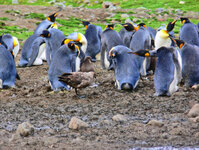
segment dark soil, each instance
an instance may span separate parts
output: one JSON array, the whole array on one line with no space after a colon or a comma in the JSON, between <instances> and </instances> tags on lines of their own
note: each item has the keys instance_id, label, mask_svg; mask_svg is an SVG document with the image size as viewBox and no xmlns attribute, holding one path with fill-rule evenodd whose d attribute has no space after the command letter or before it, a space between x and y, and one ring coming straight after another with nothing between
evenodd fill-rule
<instances>
[{"instance_id":1,"label":"dark soil","mask_svg":"<svg viewBox=\"0 0 199 150\"><path fill-rule=\"evenodd\" d=\"M93 88L90 87L80 90L81 94L86 94L86 99L77 99L74 89L70 91L52 92L48 83L48 66L46 62L41 66L28 67L24 68L16 68L22 80L17 80L16 88L4 89L0 91L0 149L84 149L131 149L137 147L155 147L159 146L188 147L199 147L199 124L189 120L187 113L194 104L199 102L198 90L191 89L186 89L182 86L179 87L179 91L175 93L170 97L154 97L155 89L154 90L153 76L149 76L148 79L140 80L135 91L131 92L119 91L114 86L114 75L112 71L101 70L99 60L95 63L97 75L96 81L99 85ZM2 17L16 17L5 13L5 10L14 9L20 10L21 13L37 12L46 14L50 14L58 8L53 7L48 8L35 6L3 6L0 11ZM109 16L111 12L107 12L102 9L96 10L78 10L81 8L68 8L70 13L65 10L61 13L70 16L80 16L83 18L91 13L95 16L103 19ZM27 121L34 125L35 130L34 134L27 137L23 137L13 138L16 132L18 125ZM72 130L68 128L70 119L75 116L89 124L89 128L77 130ZM36 27L35 23L39 20L31 19L25 19L18 15L16 21L10 21L11 26L13 24L32 29ZM112 117L117 114L123 114L127 119L127 121L121 122L112 121ZM160 127L146 124L151 118L162 122L164 126ZM20 53L16 58L17 65L20 57Z\"/></svg>"}]
</instances>

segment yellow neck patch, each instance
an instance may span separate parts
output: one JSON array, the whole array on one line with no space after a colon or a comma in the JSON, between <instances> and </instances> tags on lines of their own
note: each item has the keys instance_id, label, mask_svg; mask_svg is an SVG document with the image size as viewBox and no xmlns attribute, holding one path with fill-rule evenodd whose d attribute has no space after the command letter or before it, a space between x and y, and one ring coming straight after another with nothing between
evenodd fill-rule
<instances>
[{"instance_id":1,"label":"yellow neck patch","mask_svg":"<svg viewBox=\"0 0 199 150\"><path fill-rule=\"evenodd\" d=\"M16 45L17 47L18 43L16 40L16 39L13 38L13 47L14 49Z\"/></svg>"},{"instance_id":2,"label":"yellow neck patch","mask_svg":"<svg viewBox=\"0 0 199 150\"><path fill-rule=\"evenodd\" d=\"M113 47L109 52L109 58L111 56L111 52L115 49Z\"/></svg>"},{"instance_id":3,"label":"yellow neck patch","mask_svg":"<svg viewBox=\"0 0 199 150\"><path fill-rule=\"evenodd\" d=\"M51 21L50 17L46 18L50 21Z\"/></svg>"},{"instance_id":4,"label":"yellow neck patch","mask_svg":"<svg viewBox=\"0 0 199 150\"><path fill-rule=\"evenodd\" d=\"M169 36L168 31L164 30L162 30L158 31L160 32L160 37L163 38L168 38Z\"/></svg>"},{"instance_id":5,"label":"yellow neck patch","mask_svg":"<svg viewBox=\"0 0 199 150\"><path fill-rule=\"evenodd\" d=\"M148 53L149 52L145 53L145 57L149 57L151 55Z\"/></svg>"},{"instance_id":6,"label":"yellow neck patch","mask_svg":"<svg viewBox=\"0 0 199 150\"><path fill-rule=\"evenodd\" d=\"M186 20L182 20L182 24L184 24Z\"/></svg>"},{"instance_id":7,"label":"yellow neck patch","mask_svg":"<svg viewBox=\"0 0 199 150\"><path fill-rule=\"evenodd\" d=\"M135 30L138 31L139 27L138 25L136 28L135 26Z\"/></svg>"},{"instance_id":8,"label":"yellow neck patch","mask_svg":"<svg viewBox=\"0 0 199 150\"><path fill-rule=\"evenodd\" d=\"M88 26L86 24L85 26L86 30Z\"/></svg>"},{"instance_id":9,"label":"yellow neck patch","mask_svg":"<svg viewBox=\"0 0 199 150\"><path fill-rule=\"evenodd\" d=\"M54 23L51 25L51 29L52 28L58 29L58 27L56 23Z\"/></svg>"},{"instance_id":10,"label":"yellow neck patch","mask_svg":"<svg viewBox=\"0 0 199 150\"><path fill-rule=\"evenodd\" d=\"M81 42L81 35L82 34L78 33L78 36L76 40L75 41Z\"/></svg>"},{"instance_id":11,"label":"yellow neck patch","mask_svg":"<svg viewBox=\"0 0 199 150\"><path fill-rule=\"evenodd\" d=\"M64 39L64 44L68 44L71 40L72 41L74 40L67 39L65 41Z\"/></svg>"}]
</instances>

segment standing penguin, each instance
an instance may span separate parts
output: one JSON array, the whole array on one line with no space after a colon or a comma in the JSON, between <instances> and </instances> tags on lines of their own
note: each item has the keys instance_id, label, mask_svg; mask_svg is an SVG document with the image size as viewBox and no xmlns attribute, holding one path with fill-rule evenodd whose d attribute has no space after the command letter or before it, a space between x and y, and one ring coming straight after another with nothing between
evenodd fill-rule
<instances>
[{"instance_id":1,"label":"standing penguin","mask_svg":"<svg viewBox=\"0 0 199 150\"><path fill-rule=\"evenodd\" d=\"M35 65L39 65L43 64L43 60L46 61L46 42L45 38L41 38L41 36L37 34L34 34L27 38L23 46L21 51L21 55L20 59L19 66L24 67L28 65L29 66ZM50 24L46 29L46 30L51 28L55 28L56 30L56 25L54 24Z\"/></svg>"},{"instance_id":2,"label":"standing penguin","mask_svg":"<svg viewBox=\"0 0 199 150\"><path fill-rule=\"evenodd\" d=\"M179 47L181 51L182 61L182 76L184 80L185 84L185 86L190 87L199 84L199 48L198 46L187 43L181 40L176 40L177 44Z\"/></svg>"},{"instance_id":3,"label":"standing penguin","mask_svg":"<svg viewBox=\"0 0 199 150\"><path fill-rule=\"evenodd\" d=\"M148 57L152 56L153 57L157 57L157 61L155 71L154 77L155 91L155 96L170 96L170 95L178 90L178 86L177 85L181 79L181 70L180 65L178 61L177 55L176 55L174 47L165 47L163 46L156 50L151 51L145 50L139 50L135 52L130 52L132 53L141 56Z\"/></svg>"},{"instance_id":4,"label":"standing penguin","mask_svg":"<svg viewBox=\"0 0 199 150\"><path fill-rule=\"evenodd\" d=\"M187 18L181 18L181 22L183 25L181 26L179 39L185 41L187 43L199 46L199 36L197 28L195 24L191 23L189 19Z\"/></svg>"},{"instance_id":5,"label":"standing penguin","mask_svg":"<svg viewBox=\"0 0 199 150\"><path fill-rule=\"evenodd\" d=\"M8 47L4 42L2 38L2 34L0 37L0 61L1 59L0 66L0 88L14 87L15 85L17 75L18 76L16 68L15 62L12 55L7 49Z\"/></svg>"},{"instance_id":6,"label":"standing penguin","mask_svg":"<svg viewBox=\"0 0 199 150\"><path fill-rule=\"evenodd\" d=\"M171 35L170 37L169 32L171 32L174 28L176 21L175 19L173 22L169 22L166 28L166 30L164 29L159 30L156 34L155 40L154 44L155 42L155 50L156 50L161 47L163 46L168 47L173 46L174 44L171 38L170 39Z\"/></svg>"},{"instance_id":7,"label":"standing penguin","mask_svg":"<svg viewBox=\"0 0 199 150\"><path fill-rule=\"evenodd\" d=\"M41 32L46 29L52 24L54 23L59 11L63 10L61 9L58 10L58 11L47 17L47 19L46 19L39 24L35 30L34 33L35 34L39 35L43 33Z\"/></svg>"},{"instance_id":8,"label":"standing penguin","mask_svg":"<svg viewBox=\"0 0 199 150\"><path fill-rule=\"evenodd\" d=\"M151 49L151 38L150 34L147 29L146 25L144 23L140 23L138 26L138 29L134 34L131 40L130 45L130 49L133 49L131 50L136 51L142 49ZM146 76L147 74L147 68L149 68L150 63L150 59L148 58L144 58L139 56L138 55L136 59L138 60L140 68L140 73L142 76Z\"/></svg>"},{"instance_id":9,"label":"standing penguin","mask_svg":"<svg viewBox=\"0 0 199 150\"><path fill-rule=\"evenodd\" d=\"M114 29L114 24L110 24L108 25L107 25L105 29L102 33L101 38L101 65L103 69L107 69L109 70L114 69L113 66L112 61L109 57L108 55L110 50L111 50L112 47L119 45L124 45L124 44L119 34L120 33L117 33Z\"/></svg>"},{"instance_id":10,"label":"standing penguin","mask_svg":"<svg viewBox=\"0 0 199 150\"><path fill-rule=\"evenodd\" d=\"M51 64L49 68L48 74L49 80L52 90L56 91L63 90L68 90L70 89L65 83L58 80L58 76L62 75L64 73L71 73L72 71L72 66L74 59L75 56L76 58L79 52L78 48L73 41L70 41L67 45L65 44L61 46L58 50L56 50L52 59Z\"/></svg>"},{"instance_id":11,"label":"standing penguin","mask_svg":"<svg viewBox=\"0 0 199 150\"><path fill-rule=\"evenodd\" d=\"M124 44L128 47L129 47L131 39L133 35L136 31L136 29L132 23L127 23L123 24L120 24L124 27L119 31L119 33L122 39Z\"/></svg>"},{"instance_id":12,"label":"standing penguin","mask_svg":"<svg viewBox=\"0 0 199 150\"><path fill-rule=\"evenodd\" d=\"M74 41L79 48L80 52L80 53L77 59L76 60L76 65L75 70L78 71L80 70L81 63L82 63L85 57L85 55L87 48L88 43L86 38L82 33L76 32L74 32L70 34L66 37L65 42L67 43L69 41Z\"/></svg>"},{"instance_id":13,"label":"standing penguin","mask_svg":"<svg viewBox=\"0 0 199 150\"><path fill-rule=\"evenodd\" d=\"M40 36L44 37L46 40L46 59L49 66L51 63L52 57L53 59L54 52L60 48L62 42L65 38L65 36L62 31L59 30L54 28L51 28L47 30L44 30Z\"/></svg>"},{"instance_id":14,"label":"standing penguin","mask_svg":"<svg viewBox=\"0 0 199 150\"><path fill-rule=\"evenodd\" d=\"M86 27L85 36L87 40L88 45L87 46L86 53L85 51L85 56L91 56L93 62L96 62L96 55L100 52L101 46L101 36L102 30L100 26L98 26L94 25L89 23L91 22L83 21L84 26Z\"/></svg>"}]
</instances>

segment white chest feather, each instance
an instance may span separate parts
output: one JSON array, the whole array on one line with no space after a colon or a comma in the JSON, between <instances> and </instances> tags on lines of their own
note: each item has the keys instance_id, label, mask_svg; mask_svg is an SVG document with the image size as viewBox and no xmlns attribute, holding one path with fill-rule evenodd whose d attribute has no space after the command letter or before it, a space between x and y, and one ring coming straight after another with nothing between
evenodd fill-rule
<instances>
[{"instance_id":1,"label":"white chest feather","mask_svg":"<svg viewBox=\"0 0 199 150\"><path fill-rule=\"evenodd\" d=\"M76 72L80 71L80 61L81 61L79 57L77 57L76 60Z\"/></svg>"},{"instance_id":2,"label":"white chest feather","mask_svg":"<svg viewBox=\"0 0 199 150\"><path fill-rule=\"evenodd\" d=\"M178 89L178 85L177 87L178 81L178 79L177 70L175 66L174 74L174 78L172 82L169 87L169 93L171 94L177 91Z\"/></svg>"}]
</instances>

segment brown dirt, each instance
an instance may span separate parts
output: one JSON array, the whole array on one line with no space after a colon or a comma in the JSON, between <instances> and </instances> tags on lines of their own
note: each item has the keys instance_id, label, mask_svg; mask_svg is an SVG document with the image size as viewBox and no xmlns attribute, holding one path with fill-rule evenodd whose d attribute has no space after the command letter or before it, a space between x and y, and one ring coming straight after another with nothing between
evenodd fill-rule
<instances>
[{"instance_id":1,"label":"brown dirt","mask_svg":"<svg viewBox=\"0 0 199 150\"><path fill-rule=\"evenodd\" d=\"M78 99L75 95L74 89L70 91L54 92L51 91L48 83L48 67L46 63L40 66L21 68L16 68L22 80L17 80L16 88L9 89L0 91L0 149L92 149L129 149L137 147L152 147L161 146L186 147L199 147L199 124L189 120L187 113L194 104L199 102L198 90L190 89L186 89L181 85L179 91L175 93L170 97L153 97L154 91L153 76L149 76L147 80L140 80L138 86L135 91L131 92L118 91L114 86L114 75L112 71L105 71L100 68L100 62L95 62L97 76L96 82L100 85L94 88L89 87L81 90L80 92L87 95L85 99ZM21 13L37 12L47 14L49 14L58 9L54 7L49 8L34 6L5 6L0 8L1 17L17 17L16 21L11 21L10 24L14 24L31 29L36 27L34 23L39 20L29 19L25 20L22 16L12 16L9 14L4 14L5 10L14 9L20 10ZM75 8L70 13L66 13L66 10L62 11L63 17L65 13L68 16L72 15L86 17L83 15L92 13L95 18L95 15L101 19L110 16L109 12L102 10L92 11L94 10L84 10L80 11L80 8ZM13 138L16 132L16 129L19 124L26 121L30 122L34 126L35 130L34 134L27 137L21 137ZM89 128L77 130L72 130L68 128L70 119L75 116L89 124ZM117 114L123 114L128 120L124 122L117 122L112 120L112 117ZM163 126L146 125L151 118L162 122ZM20 54L19 54L16 60L18 65ZM90 20L93 21L91 16Z\"/></svg>"}]
</instances>

